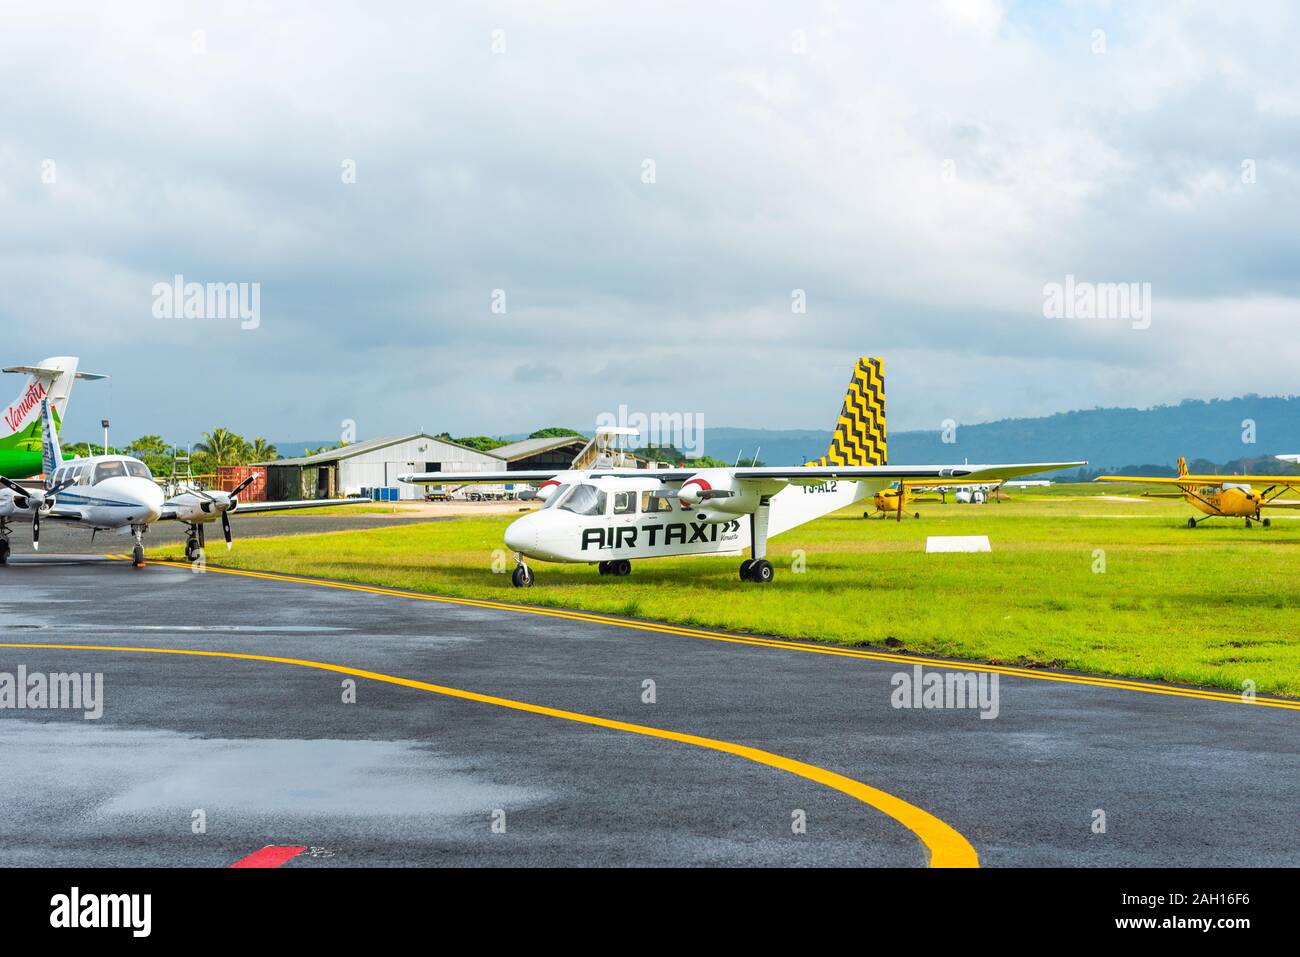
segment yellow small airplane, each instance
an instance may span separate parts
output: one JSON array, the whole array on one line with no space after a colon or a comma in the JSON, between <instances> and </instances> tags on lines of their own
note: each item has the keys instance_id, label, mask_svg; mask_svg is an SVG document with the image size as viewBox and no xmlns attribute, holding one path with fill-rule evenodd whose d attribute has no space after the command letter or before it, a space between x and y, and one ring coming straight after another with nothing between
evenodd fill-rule
<instances>
[{"instance_id":1,"label":"yellow small airplane","mask_svg":"<svg viewBox=\"0 0 1300 957\"><path fill-rule=\"evenodd\" d=\"M1247 528L1256 520L1266 527L1271 524L1270 518L1260 516L1262 509L1300 508L1300 501L1279 500L1278 496L1288 491L1300 489L1300 476L1194 475L1188 473L1185 457L1178 457L1178 477L1128 476L1098 476L1096 481L1178 486L1179 491L1168 497L1181 497L1206 516L1202 518L1188 518L1187 527L1193 528L1210 517L1243 518ZM1257 485L1263 488L1255 492Z\"/></svg>"},{"instance_id":2,"label":"yellow small airplane","mask_svg":"<svg viewBox=\"0 0 1300 957\"><path fill-rule=\"evenodd\" d=\"M874 513L864 513L864 519L878 513L883 520L894 516L896 521L901 521L905 511L914 503L946 503L946 490L970 487L948 480L918 480L905 482L896 481L876 492L873 498ZM935 489L940 491L940 497L920 497L913 494L913 489ZM989 483L978 487L985 491L1000 488L1001 483ZM920 519L920 511L910 513L913 518Z\"/></svg>"}]
</instances>

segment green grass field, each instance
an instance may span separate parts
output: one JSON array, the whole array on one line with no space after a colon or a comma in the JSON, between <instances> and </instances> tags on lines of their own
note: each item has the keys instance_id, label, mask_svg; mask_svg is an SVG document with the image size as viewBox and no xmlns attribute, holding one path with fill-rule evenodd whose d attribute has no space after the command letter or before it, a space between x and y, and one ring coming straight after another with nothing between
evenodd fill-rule
<instances>
[{"instance_id":1,"label":"green grass field","mask_svg":"<svg viewBox=\"0 0 1300 957\"><path fill-rule=\"evenodd\" d=\"M1212 520L1194 531L1183 527L1191 509L1176 500L1104 500L1135 494L1124 486L1059 487L1014 494L1012 500L980 506L922 504L920 520L862 520L869 501L778 537L769 544L777 580L765 587L738 581L739 558L682 558L640 562L628 578L600 577L593 566L533 563L538 582L531 590L511 587L501 534L513 516L459 519L384 529L238 541L234 552L211 553L215 561L234 567L344 579L433 593L581 609L702 626L981 660L1193 683L1240 690L1244 680L1254 681L1258 691L1300 696L1300 521L1274 515L1273 527L1245 529L1240 521ZM926 555L925 536L988 534L992 554ZM153 549L152 556L180 558L178 547ZM791 569L801 551L803 572Z\"/></svg>"}]
</instances>

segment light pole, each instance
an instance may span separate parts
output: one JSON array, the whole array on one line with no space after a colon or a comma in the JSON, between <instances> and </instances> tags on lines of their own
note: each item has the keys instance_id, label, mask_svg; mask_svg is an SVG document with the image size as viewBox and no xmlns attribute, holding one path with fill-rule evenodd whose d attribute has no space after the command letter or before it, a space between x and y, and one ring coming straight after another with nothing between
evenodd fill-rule
<instances>
[{"instance_id":1,"label":"light pole","mask_svg":"<svg viewBox=\"0 0 1300 957\"><path fill-rule=\"evenodd\" d=\"M101 425L104 431L103 434L104 435L103 442L104 450L103 454L107 455L109 451L109 427L110 423L108 419L101 419Z\"/></svg>"}]
</instances>

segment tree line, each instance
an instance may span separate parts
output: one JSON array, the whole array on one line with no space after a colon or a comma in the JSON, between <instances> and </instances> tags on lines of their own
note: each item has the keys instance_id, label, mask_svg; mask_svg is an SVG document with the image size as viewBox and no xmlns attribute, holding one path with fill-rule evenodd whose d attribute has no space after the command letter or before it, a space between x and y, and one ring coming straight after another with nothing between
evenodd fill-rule
<instances>
[{"instance_id":1,"label":"tree line","mask_svg":"<svg viewBox=\"0 0 1300 957\"><path fill-rule=\"evenodd\" d=\"M202 440L190 449L191 471L196 474L213 474L220 466L241 465L274 460L279 457L276 447L263 437L246 438L224 427L218 427L202 434ZM186 454L186 446L175 446L158 435L151 434L139 437L125 446L109 448L109 453L130 455L143 461L155 475L164 476L171 474L174 454ZM93 443L81 442L65 446L64 451L81 456L104 454L104 446Z\"/></svg>"}]
</instances>

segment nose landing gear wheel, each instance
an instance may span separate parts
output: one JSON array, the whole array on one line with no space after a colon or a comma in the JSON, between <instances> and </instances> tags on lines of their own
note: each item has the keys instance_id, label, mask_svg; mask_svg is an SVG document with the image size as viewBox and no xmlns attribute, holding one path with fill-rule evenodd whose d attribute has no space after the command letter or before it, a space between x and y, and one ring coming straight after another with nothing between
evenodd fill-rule
<instances>
[{"instance_id":1,"label":"nose landing gear wheel","mask_svg":"<svg viewBox=\"0 0 1300 957\"><path fill-rule=\"evenodd\" d=\"M526 565L520 564L516 568L512 574L512 584L516 587L531 587L534 580L533 572Z\"/></svg>"},{"instance_id":2,"label":"nose landing gear wheel","mask_svg":"<svg viewBox=\"0 0 1300 957\"><path fill-rule=\"evenodd\" d=\"M185 556L187 561L194 562L202 555L202 549L198 542L193 540L188 540L185 546Z\"/></svg>"},{"instance_id":3,"label":"nose landing gear wheel","mask_svg":"<svg viewBox=\"0 0 1300 957\"><path fill-rule=\"evenodd\" d=\"M1271 518L1265 518L1261 520L1264 527L1271 527Z\"/></svg>"},{"instance_id":4,"label":"nose landing gear wheel","mask_svg":"<svg viewBox=\"0 0 1300 957\"><path fill-rule=\"evenodd\" d=\"M145 566L144 550L142 545L138 544L133 547L132 555L133 561L133 566L138 568Z\"/></svg>"}]
</instances>

